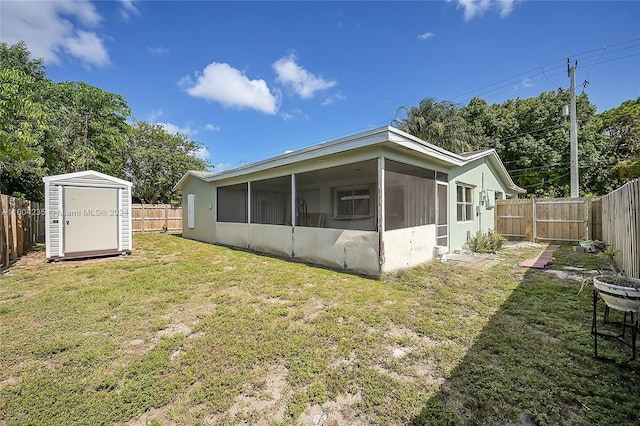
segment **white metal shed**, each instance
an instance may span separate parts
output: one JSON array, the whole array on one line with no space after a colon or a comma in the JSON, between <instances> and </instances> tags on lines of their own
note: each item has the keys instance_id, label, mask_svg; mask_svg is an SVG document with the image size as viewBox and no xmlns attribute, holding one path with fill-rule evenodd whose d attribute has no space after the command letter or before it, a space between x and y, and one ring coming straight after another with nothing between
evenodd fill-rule
<instances>
[{"instance_id":1,"label":"white metal shed","mask_svg":"<svg viewBox=\"0 0 640 426\"><path fill-rule=\"evenodd\" d=\"M46 256L48 260L81 258L130 253L132 246L131 182L120 179L101 173L89 170L73 173L44 177L45 190Z\"/></svg>"}]
</instances>

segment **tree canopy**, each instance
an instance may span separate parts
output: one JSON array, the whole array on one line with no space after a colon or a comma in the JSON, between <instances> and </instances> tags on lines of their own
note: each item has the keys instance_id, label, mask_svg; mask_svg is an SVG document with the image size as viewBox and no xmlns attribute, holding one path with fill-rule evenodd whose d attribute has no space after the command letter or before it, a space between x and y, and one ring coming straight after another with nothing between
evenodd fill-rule
<instances>
[{"instance_id":1,"label":"tree canopy","mask_svg":"<svg viewBox=\"0 0 640 426\"><path fill-rule=\"evenodd\" d=\"M397 114L401 112L405 114L405 118L397 117L393 124L400 129L448 150L457 153L470 150L472 146L470 138L469 126L454 103L449 101L438 102L432 98L427 98L422 100L417 107L402 107L398 108Z\"/></svg>"},{"instance_id":2,"label":"tree canopy","mask_svg":"<svg viewBox=\"0 0 640 426\"><path fill-rule=\"evenodd\" d=\"M142 202L149 203L166 202L177 199L177 195L173 189L174 186L187 170L202 170L206 169L206 163L195 155L201 146L184 135L176 133L172 134L165 131L161 125L136 120L132 125L132 130L124 157L124 166L126 178L133 183L133 196Z\"/></svg>"},{"instance_id":3,"label":"tree canopy","mask_svg":"<svg viewBox=\"0 0 640 426\"><path fill-rule=\"evenodd\" d=\"M81 82L54 82L46 78L46 70L41 60L32 60L25 43L11 45L0 43L0 192L39 201L43 198L42 177L90 169L132 181L134 201L155 202L175 202L178 196L172 189L176 181L189 169L206 170L212 166L196 156L201 145L185 136L166 132L161 126L137 121L130 123L131 110L124 97Z\"/></svg>"},{"instance_id":4,"label":"tree canopy","mask_svg":"<svg viewBox=\"0 0 640 426\"><path fill-rule=\"evenodd\" d=\"M515 182L528 191L529 196L548 197L567 197L570 192L569 118L562 115L562 107L569 103L570 94L566 89L552 92L545 92L534 98L513 99L491 105L481 98L472 98L468 105L456 105L448 101L438 102L431 98L426 98L416 107L402 107L398 110L407 116L396 118L393 124L403 130L434 144L456 153L492 148L496 150ZM616 188L629 179L640 176L640 99L627 101L618 107L597 115L596 108L584 93L577 98L580 183L580 195L603 195Z\"/></svg>"},{"instance_id":5,"label":"tree canopy","mask_svg":"<svg viewBox=\"0 0 640 426\"><path fill-rule=\"evenodd\" d=\"M42 176L52 175L91 169L132 181L134 200L148 203L177 201L173 186L187 170L208 170L212 165L196 156L202 145L184 135L169 133L160 125L130 120L131 111L124 97L81 82L54 82L46 77L46 70L41 59L31 59L25 42L9 45L0 41L0 192L39 201L43 198ZM491 105L481 98L472 98L467 106L425 97L416 107L398 107L392 125L454 153L491 148L495 149L516 183L528 191L529 196L568 197L570 190L569 118L562 116L562 107L570 102L568 90L560 90L525 99L516 98ZM598 114L585 93L577 97L578 139L581 195L603 195L631 179L640 177L640 98L623 102L620 106Z\"/></svg>"}]
</instances>

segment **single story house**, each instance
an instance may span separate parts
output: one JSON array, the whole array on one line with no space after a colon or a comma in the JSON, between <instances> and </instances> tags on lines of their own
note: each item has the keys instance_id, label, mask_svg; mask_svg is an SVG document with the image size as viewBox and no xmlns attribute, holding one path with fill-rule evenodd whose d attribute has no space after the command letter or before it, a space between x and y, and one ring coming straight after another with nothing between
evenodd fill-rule
<instances>
[{"instance_id":1,"label":"single story house","mask_svg":"<svg viewBox=\"0 0 640 426\"><path fill-rule=\"evenodd\" d=\"M191 239L252 250L375 276L430 261L439 254L459 249L470 237L494 228L495 200L514 197L526 191L513 182L495 150L455 154L390 126L386 126L288 153L234 169L217 173L188 171L174 187L182 191L183 209L183 237Z\"/></svg>"}]
</instances>

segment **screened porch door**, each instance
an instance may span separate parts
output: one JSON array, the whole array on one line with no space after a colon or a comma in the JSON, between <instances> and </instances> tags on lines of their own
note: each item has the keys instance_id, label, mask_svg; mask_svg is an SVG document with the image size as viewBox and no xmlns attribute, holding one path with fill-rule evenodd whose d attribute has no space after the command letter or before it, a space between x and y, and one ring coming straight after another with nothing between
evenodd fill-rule
<instances>
[{"instance_id":1,"label":"screened porch door","mask_svg":"<svg viewBox=\"0 0 640 426\"><path fill-rule=\"evenodd\" d=\"M438 181L436 186L437 188L436 193L437 203L436 201L437 208L436 217L437 239L437 245L439 246L448 247L448 183Z\"/></svg>"}]
</instances>

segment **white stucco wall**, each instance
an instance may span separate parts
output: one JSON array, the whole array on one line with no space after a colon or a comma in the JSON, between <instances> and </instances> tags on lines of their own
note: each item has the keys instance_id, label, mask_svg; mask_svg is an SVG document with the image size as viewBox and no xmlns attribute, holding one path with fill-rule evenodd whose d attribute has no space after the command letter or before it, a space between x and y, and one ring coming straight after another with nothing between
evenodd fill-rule
<instances>
[{"instance_id":1,"label":"white stucco wall","mask_svg":"<svg viewBox=\"0 0 640 426\"><path fill-rule=\"evenodd\" d=\"M383 236L384 252L384 262L382 266L382 272L388 272L400 270L432 260L434 257L434 248L436 244L436 224L416 227L393 230L384 232Z\"/></svg>"},{"instance_id":2,"label":"white stucco wall","mask_svg":"<svg viewBox=\"0 0 640 426\"><path fill-rule=\"evenodd\" d=\"M249 224L219 222L216 225L216 243L242 248L249 248Z\"/></svg>"},{"instance_id":3,"label":"white stucco wall","mask_svg":"<svg viewBox=\"0 0 640 426\"><path fill-rule=\"evenodd\" d=\"M334 268L351 270L370 275L379 275L378 233L374 231L365 231L296 227L294 233L294 249L295 257L316 264L323 264Z\"/></svg>"},{"instance_id":4,"label":"white stucco wall","mask_svg":"<svg viewBox=\"0 0 640 426\"><path fill-rule=\"evenodd\" d=\"M293 250L293 244L292 227L288 226L261 224L251 224L249 227L249 249L285 257L291 257Z\"/></svg>"}]
</instances>

